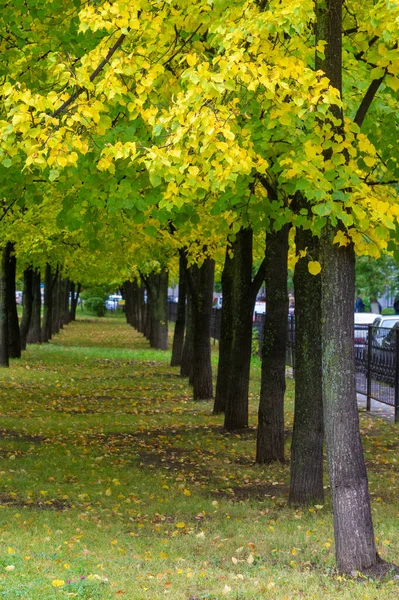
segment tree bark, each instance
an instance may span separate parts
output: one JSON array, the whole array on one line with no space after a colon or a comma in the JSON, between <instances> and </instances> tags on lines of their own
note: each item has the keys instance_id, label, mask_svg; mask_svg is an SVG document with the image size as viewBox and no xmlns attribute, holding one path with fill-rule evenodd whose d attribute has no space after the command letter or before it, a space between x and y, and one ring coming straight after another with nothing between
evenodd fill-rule
<instances>
[{"instance_id":1,"label":"tree bark","mask_svg":"<svg viewBox=\"0 0 399 600\"><path fill-rule=\"evenodd\" d=\"M76 287L75 283L71 282L71 294L70 315L70 321L75 321L76 319L76 315L77 307L81 290L81 285L79 282Z\"/></svg>"},{"instance_id":2,"label":"tree bark","mask_svg":"<svg viewBox=\"0 0 399 600\"><path fill-rule=\"evenodd\" d=\"M194 400L200 400L211 399L213 395L211 356L210 333L212 310L214 275L214 270L215 264L213 259L206 258L200 267L193 264L191 282L189 285L192 303L193 347L193 394Z\"/></svg>"},{"instance_id":3,"label":"tree bark","mask_svg":"<svg viewBox=\"0 0 399 600\"><path fill-rule=\"evenodd\" d=\"M150 312L150 337L149 339L151 347L161 350L167 350L168 346L168 325L167 302L168 276L168 270L162 269L160 273L151 275L147 278L148 304Z\"/></svg>"},{"instance_id":4,"label":"tree bark","mask_svg":"<svg viewBox=\"0 0 399 600\"><path fill-rule=\"evenodd\" d=\"M6 293L8 297L7 303L8 313L8 333L9 355L10 358L21 358L21 344L19 324L16 300L16 257L14 251L14 243L8 242L6 246L6 251L8 255L8 260L6 264Z\"/></svg>"},{"instance_id":5,"label":"tree bark","mask_svg":"<svg viewBox=\"0 0 399 600\"><path fill-rule=\"evenodd\" d=\"M230 242L226 247L225 260L222 275L222 296L221 319L219 347L218 368L217 374L215 398L213 410L213 414L218 414L225 413L230 386L231 364L231 358L233 339L234 305L233 307L233 285L234 259Z\"/></svg>"},{"instance_id":6,"label":"tree bark","mask_svg":"<svg viewBox=\"0 0 399 600\"><path fill-rule=\"evenodd\" d=\"M6 275L8 259L8 252L6 246L1 252L0 290L0 367L9 367L8 325L8 296L6 290L6 285L7 279Z\"/></svg>"},{"instance_id":7,"label":"tree bark","mask_svg":"<svg viewBox=\"0 0 399 600\"><path fill-rule=\"evenodd\" d=\"M355 295L354 276L355 261L353 247L338 247L332 243L333 234L324 232L321 244L323 265L322 288L323 331L323 370L324 422L327 447L327 454L333 506L337 566L340 571L347 573L367 568L376 564L377 554L375 546L367 476L360 436L355 381L353 325L353 299Z\"/></svg>"},{"instance_id":8,"label":"tree bark","mask_svg":"<svg viewBox=\"0 0 399 600\"><path fill-rule=\"evenodd\" d=\"M27 343L41 343L41 299L40 276L40 272L38 269L34 269L32 285L33 295L32 314L30 326L28 333L27 339Z\"/></svg>"},{"instance_id":9,"label":"tree bark","mask_svg":"<svg viewBox=\"0 0 399 600\"><path fill-rule=\"evenodd\" d=\"M295 357L295 404L294 421L291 451L291 474L289 502L293 505L304 505L323 501L323 437L322 367L321 318L321 275L312 276L308 270L308 259L319 260L319 239L313 236L309 230L297 229L295 241L298 258L295 269L294 281L295 293L295 345L298 350ZM307 248L308 256L300 259L300 253Z\"/></svg>"},{"instance_id":10,"label":"tree bark","mask_svg":"<svg viewBox=\"0 0 399 600\"><path fill-rule=\"evenodd\" d=\"M52 338L53 330L53 292L55 284L58 278L58 268L53 276L51 265L47 262L45 272L44 291L43 314L42 337L42 343L47 343Z\"/></svg>"},{"instance_id":11,"label":"tree bark","mask_svg":"<svg viewBox=\"0 0 399 600\"><path fill-rule=\"evenodd\" d=\"M184 343L184 336L186 320L186 307L187 287L185 275L187 260L183 249L179 254L179 292L177 310L177 316L175 325L172 349L171 366L181 366Z\"/></svg>"},{"instance_id":12,"label":"tree bark","mask_svg":"<svg viewBox=\"0 0 399 600\"><path fill-rule=\"evenodd\" d=\"M125 303L125 315L127 323L133 327L137 327L137 324L135 324L134 313L135 310L134 305L134 295L133 284L130 280L123 283L123 292Z\"/></svg>"},{"instance_id":13,"label":"tree bark","mask_svg":"<svg viewBox=\"0 0 399 600\"><path fill-rule=\"evenodd\" d=\"M287 279L288 243L289 225L287 224L281 230L268 232L266 243L266 309L262 355L261 388L258 416L258 424L256 458L256 463L269 463L275 461L284 461L284 406L286 347L288 323L288 302Z\"/></svg>"},{"instance_id":14,"label":"tree bark","mask_svg":"<svg viewBox=\"0 0 399 600\"><path fill-rule=\"evenodd\" d=\"M57 277L52 284L52 301L51 320L50 324L51 328L51 337L59 333L61 325L60 320L60 290L61 284L60 277Z\"/></svg>"},{"instance_id":15,"label":"tree bark","mask_svg":"<svg viewBox=\"0 0 399 600\"><path fill-rule=\"evenodd\" d=\"M186 329L181 363L180 374L183 377L189 377L189 383L192 384L193 374L193 337L192 314L191 301L190 296L188 293L187 302L187 308Z\"/></svg>"},{"instance_id":16,"label":"tree bark","mask_svg":"<svg viewBox=\"0 0 399 600\"><path fill-rule=\"evenodd\" d=\"M22 351L26 349L27 339L28 334L32 318L33 304L33 280L34 272L33 267L29 267L24 270L23 302L23 312L21 321L20 325L21 347Z\"/></svg>"},{"instance_id":17,"label":"tree bark","mask_svg":"<svg viewBox=\"0 0 399 600\"><path fill-rule=\"evenodd\" d=\"M264 279L265 271L265 263L264 261L254 279L252 279L253 254L253 233L251 228L243 228L237 233L234 243L232 244L233 256L232 296L233 312L231 325L232 329L232 340L230 352L230 363L229 368L230 374L224 425L227 430L231 431L248 427L248 401L252 338L253 313L256 296Z\"/></svg>"},{"instance_id":18,"label":"tree bark","mask_svg":"<svg viewBox=\"0 0 399 600\"><path fill-rule=\"evenodd\" d=\"M376 551L366 470L360 437L355 380L353 314L353 299L355 295L355 259L353 246L339 247L332 242L337 229L327 224L323 231L321 239L322 277L322 355L323 377L324 422L333 509L337 566L339 571L346 573L363 570L375 566L379 559ZM342 0L324 0L317 3L316 37L326 41L324 62L318 66L323 69L331 84L342 94ZM333 106L330 113L337 119L331 123L332 130L343 137L343 115L341 107ZM327 150L326 159L332 152ZM346 161L349 156L344 152Z\"/></svg>"}]
</instances>

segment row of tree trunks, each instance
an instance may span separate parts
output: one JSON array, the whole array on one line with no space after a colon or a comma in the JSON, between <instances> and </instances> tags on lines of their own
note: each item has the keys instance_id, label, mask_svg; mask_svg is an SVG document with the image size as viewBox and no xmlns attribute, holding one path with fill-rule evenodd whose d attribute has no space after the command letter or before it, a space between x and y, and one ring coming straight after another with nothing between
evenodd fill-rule
<instances>
[{"instance_id":1,"label":"row of tree trunks","mask_svg":"<svg viewBox=\"0 0 399 600\"><path fill-rule=\"evenodd\" d=\"M47 299L44 310L43 326L41 329L41 304L40 271L31 267L27 267L24 272L23 301L23 312L20 325L19 323L16 300L16 260L13 243L7 243L1 253L0 296L0 366L8 366L9 358L19 358L22 350L26 349L27 343L39 343L48 341L59 328L70 321L72 316L69 307L69 295L71 286L69 280L58 278L58 270L53 274L50 264L46 268L45 293L45 300ZM75 295L76 303L79 295L80 285ZM58 287L54 286L58 279ZM53 304L56 308L53 312ZM74 314L76 317L76 306Z\"/></svg>"},{"instance_id":2,"label":"row of tree trunks","mask_svg":"<svg viewBox=\"0 0 399 600\"><path fill-rule=\"evenodd\" d=\"M151 347L165 351L168 347L168 300L167 296L168 290L168 270L165 268L158 273L152 273L148 275L141 274L139 286L138 282L125 281L123 285L123 295L125 302L125 313L127 322L143 334L149 340ZM144 295L144 289L147 293L147 302L145 302Z\"/></svg>"},{"instance_id":3,"label":"row of tree trunks","mask_svg":"<svg viewBox=\"0 0 399 600\"><path fill-rule=\"evenodd\" d=\"M125 301L125 315L128 323L142 333L145 331L146 309L146 305L144 301L144 294L145 284L143 279L141 285L136 281L128 281L124 282L122 290L123 292L123 297Z\"/></svg>"}]
</instances>

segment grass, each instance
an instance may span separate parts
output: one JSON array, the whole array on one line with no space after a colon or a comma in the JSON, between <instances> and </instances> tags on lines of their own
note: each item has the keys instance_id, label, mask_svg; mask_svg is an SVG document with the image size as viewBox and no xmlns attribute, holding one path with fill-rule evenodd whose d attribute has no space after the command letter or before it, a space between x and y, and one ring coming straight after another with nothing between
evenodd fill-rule
<instances>
[{"instance_id":1,"label":"grass","mask_svg":"<svg viewBox=\"0 0 399 600\"><path fill-rule=\"evenodd\" d=\"M253 361L251 392L251 427L248 433L227 435L221 427L222 417L211 416L212 402L193 403L187 382L169 365L170 353L150 350L144 338L126 325L121 315L100 319L86 319L70 324L49 345L31 345L21 359L0 373L0 551L0 598L42 600L76 598L90 600L125 598L134 600L177 599L267 599L296 600L301 598L346 599L396 599L399 593L399 581L347 580L336 575L329 494L324 505L296 511L286 506L290 464L262 467L254 464L256 412L259 389L259 361ZM393 424L361 414L361 425L367 457L378 547L383 558L394 562L398 554L398 433ZM287 430L292 427L293 384L289 379L287 394Z\"/></svg>"}]
</instances>

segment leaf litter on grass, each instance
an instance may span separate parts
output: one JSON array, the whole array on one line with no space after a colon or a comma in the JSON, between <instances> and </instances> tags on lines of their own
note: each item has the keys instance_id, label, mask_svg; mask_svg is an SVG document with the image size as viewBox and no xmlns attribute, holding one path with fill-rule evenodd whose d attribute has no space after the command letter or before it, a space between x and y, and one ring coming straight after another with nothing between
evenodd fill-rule
<instances>
[{"instance_id":1,"label":"leaf litter on grass","mask_svg":"<svg viewBox=\"0 0 399 600\"><path fill-rule=\"evenodd\" d=\"M72 322L49 345L29 346L22 359L1 372L0 409L2 420L0 440L0 539L3 550L0 562L0 597L39 600L73 597L105 600L124 597L135 600L165 598L272 598L290 600L301 598L397 598L399 584L392 578L386 585L368 580L354 581L334 576L334 548L329 497L323 505L295 511L287 506L289 463L265 467L254 465L256 403L259 387L259 362L252 366L250 430L228 435L222 428L222 418L212 415L212 402L193 403L189 386L169 364L170 353L151 350L144 338L118 318ZM393 561L398 552L397 524L397 434L392 425L361 416L366 448L379 549L383 557ZM287 383L287 428L292 426L292 382Z\"/></svg>"}]
</instances>

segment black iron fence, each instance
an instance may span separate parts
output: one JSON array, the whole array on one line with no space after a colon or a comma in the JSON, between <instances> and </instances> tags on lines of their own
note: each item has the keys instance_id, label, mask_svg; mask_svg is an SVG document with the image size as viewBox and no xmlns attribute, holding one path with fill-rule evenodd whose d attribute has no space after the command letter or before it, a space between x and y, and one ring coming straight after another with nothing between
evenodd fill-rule
<instances>
[{"instance_id":1,"label":"black iron fence","mask_svg":"<svg viewBox=\"0 0 399 600\"><path fill-rule=\"evenodd\" d=\"M372 400L391 406L395 409L395 421L399 421L399 327L388 328L376 327L369 325L354 325L354 344L356 375L356 392L366 396L366 409L370 410ZM293 377L295 377L295 322L294 315L289 315L288 320L286 365L292 368ZM261 313L255 313L253 325L259 342L259 356L262 348L265 315ZM221 309L212 309L211 338L218 341L220 337ZM169 319L175 322L177 305L169 302Z\"/></svg>"},{"instance_id":2,"label":"black iron fence","mask_svg":"<svg viewBox=\"0 0 399 600\"><path fill-rule=\"evenodd\" d=\"M366 395L367 410L369 410L372 399L395 408L395 421L399 421L399 329L395 326L391 328L376 327L370 326L355 326L355 352L356 374L356 386L358 393Z\"/></svg>"}]
</instances>

